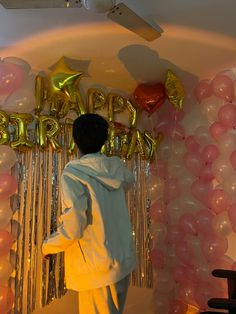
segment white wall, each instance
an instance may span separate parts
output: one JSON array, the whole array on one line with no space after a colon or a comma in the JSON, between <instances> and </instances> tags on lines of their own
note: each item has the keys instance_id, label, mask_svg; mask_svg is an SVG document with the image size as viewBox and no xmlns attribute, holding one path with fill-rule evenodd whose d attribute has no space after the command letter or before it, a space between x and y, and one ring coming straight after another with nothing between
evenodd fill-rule
<instances>
[{"instance_id":1,"label":"white wall","mask_svg":"<svg viewBox=\"0 0 236 314\"><path fill-rule=\"evenodd\" d=\"M152 19L159 23L165 32L161 38L151 42L147 42L131 32L108 20L105 15L93 14L83 9L49 9L27 10L6 10L0 7L0 57L17 56L29 61L33 69L37 70L46 69L53 64L63 55L69 58L88 62L76 63L79 68L89 73L90 78L85 78L81 81L85 89L92 84L99 84L114 89L124 90L131 93L139 81L162 81L167 68L175 70L184 81L188 82L190 77L195 81L198 76L204 77L211 76L220 70L232 67L236 60L236 29L234 25L234 13L236 9L236 2L232 0L201 0L197 1L177 0L158 0L140 1L129 0L125 1L132 8L139 12L146 18Z\"/></svg>"}]
</instances>

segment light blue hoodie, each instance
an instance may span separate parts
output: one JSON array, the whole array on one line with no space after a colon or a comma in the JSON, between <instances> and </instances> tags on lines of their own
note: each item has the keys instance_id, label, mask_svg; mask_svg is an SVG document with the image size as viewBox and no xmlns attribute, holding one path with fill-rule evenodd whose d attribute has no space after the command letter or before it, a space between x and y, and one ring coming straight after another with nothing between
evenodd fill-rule
<instances>
[{"instance_id":1,"label":"light blue hoodie","mask_svg":"<svg viewBox=\"0 0 236 314\"><path fill-rule=\"evenodd\" d=\"M57 231L44 241L43 248L43 255L51 254L65 251L65 269L66 285L68 289L72 289L78 291L94 289L112 284L119 281L131 272L135 268L136 260L133 242L131 226L125 196L125 190L134 184L134 178L132 174L118 157L108 157L100 153L96 154L88 154L77 160L72 161L67 164L63 172L61 181L63 213L60 218L61 225L59 226Z\"/></svg>"}]
</instances>

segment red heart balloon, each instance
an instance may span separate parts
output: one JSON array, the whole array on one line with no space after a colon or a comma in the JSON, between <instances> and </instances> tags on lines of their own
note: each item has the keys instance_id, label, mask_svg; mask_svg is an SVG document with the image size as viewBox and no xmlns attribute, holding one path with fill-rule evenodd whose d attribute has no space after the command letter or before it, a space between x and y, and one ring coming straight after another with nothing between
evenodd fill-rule
<instances>
[{"instance_id":1,"label":"red heart balloon","mask_svg":"<svg viewBox=\"0 0 236 314\"><path fill-rule=\"evenodd\" d=\"M137 86L135 90L133 95L136 102L140 108L145 109L148 113L152 113L154 112L165 102L166 98L165 86L161 83L151 84L141 84Z\"/></svg>"}]
</instances>

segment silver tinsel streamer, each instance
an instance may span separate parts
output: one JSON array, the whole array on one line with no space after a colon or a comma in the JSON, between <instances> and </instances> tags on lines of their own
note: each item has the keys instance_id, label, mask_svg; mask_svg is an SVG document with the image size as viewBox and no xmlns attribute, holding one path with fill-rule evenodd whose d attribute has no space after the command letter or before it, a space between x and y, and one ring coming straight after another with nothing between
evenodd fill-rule
<instances>
[{"instance_id":1,"label":"silver tinsel streamer","mask_svg":"<svg viewBox=\"0 0 236 314\"><path fill-rule=\"evenodd\" d=\"M132 225L132 231L136 250L137 254L137 260L138 264L137 270L132 273L131 279L131 283L133 286L149 288L153 287L153 278L152 267L151 262L149 256L151 248L150 217L150 211L149 187L148 180L149 182L150 171L149 162L141 159L140 155L135 154L132 160L127 162L127 166L132 169L135 176L135 184L132 190L127 194L128 205L130 212L131 221Z\"/></svg>"},{"instance_id":2,"label":"silver tinsel streamer","mask_svg":"<svg viewBox=\"0 0 236 314\"><path fill-rule=\"evenodd\" d=\"M73 156L69 155L66 149L59 153L54 152L51 148L42 152L37 146L32 149L18 154L18 162L13 173L17 178L19 183L18 196L13 198L12 205L14 213L12 228L13 234L16 234L16 241L12 255L12 262L14 263L15 273L13 280L11 280L11 286L15 294L15 306L11 313L18 313L27 314L49 303L55 298L59 298L65 294L66 290L64 280L64 263L63 254L58 254L51 257L49 261L43 259L41 252L42 241L52 232L56 229L57 225L58 217L61 213L60 184L60 179L62 171L65 165ZM149 257L151 242L149 227L150 227L150 218L149 214L150 202L148 192L149 162L142 160L136 153L131 161L124 160L128 167L133 170L135 176L136 182L134 187L127 197L133 229L133 235L138 256L138 268L132 275L131 285L141 287L152 287L153 280L151 263ZM71 136L71 127L65 125L60 136L60 141L63 147L68 147Z\"/></svg>"}]
</instances>

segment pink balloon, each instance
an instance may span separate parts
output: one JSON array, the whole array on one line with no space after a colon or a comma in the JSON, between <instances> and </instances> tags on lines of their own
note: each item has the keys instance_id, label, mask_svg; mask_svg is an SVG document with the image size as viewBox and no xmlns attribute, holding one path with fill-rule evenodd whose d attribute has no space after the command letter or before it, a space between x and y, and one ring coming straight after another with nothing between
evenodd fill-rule
<instances>
[{"instance_id":1,"label":"pink balloon","mask_svg":"<svg viewBox=\"0 0 236 314\"><path fill-rule=\"evenodd\" d=\"M23 85L24 77L24 73L23 69L15 64L11 63L0 62L0 94L9 94L21 87Z\"/></svg>"},{"instance_id":2,"label":"pink balloon","mask_svg":"<svg viewBox=\"0 0 236 314\"><path fill-rule=\"evenodd\" d=\"M14 295L11 288L4 286L0 286L0 310L2 314L5 314L12 309L14 301Z\"/></svg>"},{"instance_id":3,"label":"pink balloon","mask_svg":"<svg viewBox=\"0 0 236 314\"><path fill-rule=\"evenodd\" d=\"M7 231L2 229L0 229L0 256L2 256L8 254L10 250L13 243L13 238L11 234Z\"/></svg>"},{"instance_id":4,"label":"pink balloon","mask_svg":"<svg viewBox=\"0 0 236 314\"><path fill-rule=\"evenodd\" d=\"M184 139L185 137L185 130L180 124L174 123L169 123L166 127L164 131L167 137L174 141L180 141Z\"/></svg>"},{"instance_id":5,"label":"pink balloon","mask_svg":"<svg viewBox=\"0 0 236 314\"><path fill-rule=\"evenodd\" d=\"M194 296L196 288L196 284L193 282L189 280L184 280L186 281L182 282L179 288L179 299L183 302L187 304L189 304L196 305L195 298Z\"/></svg>"},{"instance_id":6,"label":"pink balloon","mask_svg":"<svg viewBox=\"0 0 236 314\"><path fill-rule=\"evenodd\" d=\"M236 78L236 77L233 71L228 69L226 70L224 70L218 73L218 76L220 74L221 75L225 75L229 77L230 79L234 81Z\"/></svg>"},{"instance_id":7,"label":"pink balloon","mask_svg":"<svg viewBox=\"0 0 236 314\"><path fill-rule=\"evenodd\" d=\"M1 282L5 282L8 281L9 277L10 277L13 270L12 266L11 265L11 264L6 257L0 257L0 278Z\"/></svg>"},{"instance_id":8,"label":"pink balloon","mask_svg":"<svg viewBox=\"0 0 236 314\"><path fill-rule=\"evenodd\" d=\"M157 269L162 268L164 268L165 264L165 256L163 252L163 251L160 250L155 248L156 249L152 249L150 253L150 257L153 267Z\"/></svg>"},{"instance_id":9,"label":"pink balloon","mask_svg":"<svg viewBox=\"0 0 236 314\"><path fill-rule=\"evenodd\" d=\"M220 189L215 189L209 192L208 200L209 208L217 214L228 209L230 205L231 201L231 199L230 197L224 190Z\"/></svg>"},{"instance_id":10,"label":"pink balloon","mask_svg":"<svg viewBox=\"0 0 236 314\"><path fill-rule=\"evenodd\" d=\"M193 175L198 176L199 174L199 172L203 165L202 158L201 154L197 152L193 153L187 152L183 157L183 162L187 170L189 170Z\"/></svg>"},{"instance_id":11,"label":"pink balloon","mask_svg":"<svg viewBox=\"0 0 236 314\"><path fill-rule=\"evenodd\" d=\"M2 60L6 63L12 63L20 67L25 71L23 72L29 73L31 69L31 67L29 63L22 59L17 57L6 57Z\"/></svg>"},{"instance_id":12,"label":"pink balloon","mask_svg":"<svg viewBox=\"0 0 236 314\"><path fill-rule=\"evenodd\" d=\"M0 173L0 201L8 199L11 196L16 193L18 185L15 177L10 175L11 174L4 173Z\"/></svg>"},{"instance_id":13,"label":"pink balloon","mask_svg":"<svg viewBox=\"0 0 236 314\"><path fill-rule=\"evenodd\" d=\"M208 196L212 188L212 185L208 182L203 181L199 180L197 180L193 182L191 186L191 190L192 194L194 197L205 205L208 205Z\"/></svg>"},{"instance_id":14,"label":"pink balloon","mask_svg":"<svg viewBox=\"0 0 236 314\"><path fill-rule=\"evenodd\" d=\"M202 209L195 214L196 228L198 233L203 235L203 236L207 234L212 233L212 222L215 215L209 210L207 209Z\"/></svg>"},{"instance_id":15,"label":"pink balloon","mask_svg":"<svg viewBox=\"0 0 236 314\"><path fill-rule=\"evenodd\" d=\"M236 187L236 175L233 170L233 173L229 175L223 183L223 187L224 189L229 195L234 202L236 199L236 193L235 195Z\"/></svg>"},{"instance_id":16,"label":"pink balloon","mask_svg":"<svg viewBox=\"0 0 236 314\"><path fill-rule=\"evenodd\" d=\"M196 235L197 233L196 223L194 215L190 213L186 213L181 216L180 215L179 224L180 228L185 234Z\"/></svg>"},{"instance_id":17,"label":"pink balloon","mask_svg":"<svg viewBox=\"0 0 236 314\"><path fill-rule=\"evenodd\" d=\"M231 270L233 266L234 261L228 256L223 256L219 259L217 259L210 263L209 266L210 271L214 270L215 269L222 269Z\"/></svg>"},{"instance_id":18,"label":"pink balloon","mask_svg":"<svg viewBox=\"0 0 236 314\"><path fill-rule=\"evenodd\" d=\"M196 301L201 310L205 310L208 308L208 304L207 303L209 299L215 297L216 293L216 289L213 284L208 283L210 282L203 281L205 282L199 282L196 287L194 295Z\"/></svg>"},{"instance_id":19,"label":"pink balloon","mask_svg":"<svg viewBox=\"0 0 236 314\"><path fill-rule=\"evenodd\" d=\"M182 110L179 110L172 107L174 106L170 107L168 112L170 117L170 120L173 121L177 122L178 120L178 122L182 120L184 118L185 114L186 113Z\"/></svg>"},{"instance_id":20,"label":"pink balloon","mask_svg":"<svg viewBox=\"0 0 236 314\"><path fill-rule=\"evenodd\" d=\"M3 106L2 105L2 110L9 112L25 113L29 113L33 111L35 102L35 97L33 89L31 90L20 88L22 89L17 89L16 91L11 93L6 99Z\"/></svg>"},{"instance_id":21,"label":"pink balloon","mask_svg":"<svg viewBox=\"0 0 236 314\"><path fill-rule=\"evenodd\" d=\"M196 280L195 281L196 283L200 281L201 280L207 280L212 278L211 269L210 271L208 263L202 260L200 261L198 261L193 267L193 272L194 270Z\"/></svg>"},{"instance_id":22,"label":"pink balloon","mask_svg":"<svg viewBox=\"0 0 236 314\"><path fill-rule=\"evenodd\" d=\"M157 289L155 289L153 293L153 304L155 309L155 313L168 313L169 305L168 300L166 295L165 295Z\"/></svg>"},{"instance_id":23,"label":"pink balloon","mask_svg":"<svg viewBox=\"0 0 236 314\"><path fill-rule=\"evenodd\" d=\"M183 210L185 210L184 205L183 207L182 203L180 199L176 200L171 201L173 202L168 203L166 207L166 211L168 215L168 222L171 222L173 224L177 223L177 222L182 214L183 214Z\"/></svg>"},{"instance_id":24,"label":"pink balloon","mask_svg":"<svg viewBox=\"0 0 236 314\"><path fill-rule=\"evenodd\" d=\"M198 151L200 146L195 137L193 136L188 136L185 140L185 144L188 151L189 152L191 153L196 152Z\"/></svg>"},{"instance_id":25,"label":"pink balloon","mask_svg":"<svg viewBox=\"0 0 236 314\"><path fill-rule=\"evenodd\" d=\"M8 200L5 200L0 202L0 228L5 228L9 223L11 219L12 215L13 214Z\"/></svg>"},{"instance_id":26,"label":"pink balloon","mask_svg":"<svg viewBox=\"0 0 236 314\"><path fill-rule=\"evenodd\" d=\"M167 178L167 174L168 170L167 171L167 166L166 162L160 159L156 159L158 160L154 160L150 165L150 170L152 174L152 175L160 177L161 179L165 179Z\"/></svg>"},{"instance_id":27,"label":"pink balloon","mask_svg":"<svg viewBox=\"0 0 236 314\"><path fill-rule=\"evenodd\" d=\"M174 245L169 245L165 248L167 248L165 252L166 262L166 267L172 267L176 266L177 262L177 260L175 252Z\"/></svg>"},{"instance_id":28,"label":"pink balloon","mask_svg":"<svg viewBox=\"0 0 236 314\"><path fill-rule=\"evenodd\" d=\"M206 182L208 181L212 181L214 179L214 175L212 171L212 166L209 164L205 165L207 166L202 167L199 173L199 179Z\"/></svg>"},{"instance_id":29,"label":"pink balloon","mask_svg":"<svg viewBox=\"0 0 236 314\"><path fill-rule=\"evenodd\" d=\"M236 170L236 150L235 150L231 153L230 157L230 161L232 166L233 166L234 170Z\"/></svg>"},{"instance_id":30,"label":"pink balloon","mask_svg":"<svg viewBox=\"0 0 236 314\"><path fill-rule=\"evenodd\" d=\"M216 215L213 220L213 229L214 231L217 236L227 237L231 234L232 230L232 228L228 213L227 211L222 211L222 212Z\"/></svg>"},{"instance_id":31,"label":"pink balloon","mask_svg":"<svg viewBox=\"0 0 236 314\"><path fill-rule=\"evenodd\" d=\"M165 240L167 235L167 226L164 224L160 222L156 222L158 223L152 223L150 227L150 233L152 236L152 240L153 238L152 244L157 246L158 248L161 242L162 244Z\"/></svg>"},{"instance_id":32,"label":"pink balloon","mask_svg":"<svg viewBox=\"0 0 236 314\"><path fill-rule=\"evenodd\" d=\"M236 233L236 203L233 203L229 208L228 212L230 223L231 221L231 225L234 232Z\"/></svg>"},{"instance_id":33,"label":"pink balloon","mask_svg":"<svg viewBox=\"0 0 236 314\"><path fill-rule=\"evenodd\" d=\"M176 265L172 270L172 275L176 283L180 283L186 281L184 280L189 280L193 282L194 282L196 278L195 277L194 270L189 264L188 266L184 265Z\"/></svg>"},{"instance_id":34,"label":"pink balloon","mask_svg":"<svg viewBox=\"0 0 236 314\"><path fill-rule=\"evenodd\" d=\"M177 265L177 266L173 268L172 273L174 279L176 283L178 283L183 282L186 278L186 276L187 266L181 265Z\"/></svg>"},{"instance_id":35,"label":"pink balloon","mask_svg":"<svg viewBox=\"0 0 236 314\"><path fill-rule=\"evenodd\" d=\"M5 172L12 167L13 167L16 161L16 154L14 150L8 146L6 145L0 145L0 172Z\"/></svg>"},{"instance_id":36,"label":"pink balloon","mask_svg":"<svg viewBox=\"0 0 236 314\"><path fill-rule=\"evenodd\" d=\"M203 162L206 164L210 164L216 159L217 159L220 154L219 150L217 146L213 144L209 144L209 145L204 146L201 153Z\"/></svg>"},{"instance_id":37,"label":"pink balloon","mask_svg":"<svg viewBox=\"0 0 236 314\"><path fill-rule=\"evenodd\" d=\"M218 146L220 151L224 154L230 154L232 151L236 149L236 135L232 133L228 132L227 133L222 135L218 142Z\"/></svg>"},{"instance_id":38,"label":"pink balloon","mask_svg":"<svg viewBox=\"0 0 236 314\"><path fill-rule=\"evenodd\" d=\"M212 88L209 80L203 80L199 82L195 88L194 92L196 99L197 97L198 102L200 102L204 99L211 96L212 94Z\"/></svg>"},{"instance_id":39,"label":"pink balloon","mask_svg":"<svg viewBox=\"0 0 236 314\"><path fill-rule=\"evenodd\" d=\"M230 79L227 75L221 74L219 74L212 80L211 84L213 92L216 96L226 101L227 101L231 102L234 98L234 91L233 82L231 78Z\"/></svg>"},{"instance_id":40,"label":"pink balloon","mask_svg":"<svg viewBox=\"0 0 236 314\"><path fill-rule=\"evenodd\" d=\"M227 239L222 237L218 237L214 235L209 235L202 239L201 246L203 254L208 261L211 262L222 257L226 252L228 248L228 243Z\"/></svg>"},{"instance_id":41,"label":"pink balloon","mask_svg":"<svg viewBox=\"0 0 236 314\"><path fill-rule=\"evenodd\" d=\"M212 124L211 125L209 128L209 132L212 138L216 139L214 140L219 140L222 135L223 134L227 132L227 127L226 127L221 123L218 121L217 121Z\"/></svg>"},{"instance_id":42,"label":"pink balloon","mask_svg":"<svg viewBox=\"0 0 236 314\"><path fill-rule=\"evenodd\" d=\"M231 103L226 103L225 105L221 107L218 113L218 118L220 123L227 128L234 128L236 125L236 105Z\"/></svg>"},{"instance_id":43,"label":"pink balloon","mask_svg":"<svg viewBox=\"0 0 236 314\"><path fill-rule=\"evenodd\" d=\"M161 132L165 132L166 134L166 131L169 127L171 124L170 119L169 121L169 116L168 119L164 119L160 121L158 121L158 123L154 126L154 130L156 133Z\"/></svg>"},{"instance_id":44,"label":"pink balloon","mask_svg":"<svg viewBox=\"0 0 236 314\"><path fill-rule=\"evenodd\" d=\"M163 201L159 200L157 200L151 205L150 210L150 215L153 221L156 222L167 223L169 220L168 213L166 211L166 206Z\"/></svg>"},{"instance_id":45,"label":"pink balloon","mask_svg":"<svg viewBox=\"0 0 236 314\"><path fill-rule=\"evenodd\" d=\"M170 225L169 228L167 236L165 240L166 243L169 244L175 244L180 241L183 237L183 233L182 231L177 224L172 224L174 225Z\"/></svg>"},{"instance_id":46,"label":"pink balloon","mask_svg":"<svg viewBox=\"0 0 236 314\"><path fill-rule=\"evenodd\" d=\"M194 261L194 256L191 248L186 241L182 240L181 240L177 242L175 246L175 251L176 255L183 264L188 265L193 265Z\"/></svg>"},{"instance_id":47,"label":"pink balloon","mask_svg":"<svg viewBox=\"0 0 236 314\"><path fill-rule=\"evenodd\" d=\"M232 266L232 270L234 270L235 272L236 268L236 262L234 262Z\"/></svg>"},{"instance_id":48,"label":"pink balloon","mask_svg":"<svg viewBox=\"0 0 236 314\"><path fill-rule=\"evenodd\" d=\"M158 280L156 281L155 288L158 291L162 293L168 293L172 291L174 287L174 281L171 276L170 272L166 269L159 269L158 272Z\"/></svg>"},{"instance_id":49,"label":"pink balloon","mask_svg":"<svg viewBox=\"0 0 236 314\"><path fill-rule=\"evenodd\" d=\"M169 304L169 314L186 314L188 309L188 305L183 302L179 300L171 300Z\"/></svg>"},{"instance_id":50,"label":"pink balloon","mask_svg":"<svg viewBox=\"0 0 236 314\"><path fill-rule=\"evenodd\" d=\"M164 195L164 199L166 203L168 203L172 200L173 200L178 197L181 193L181 191L178 180L174 178L170 178L165 181Z\"/></svg>"}]
</instances>

